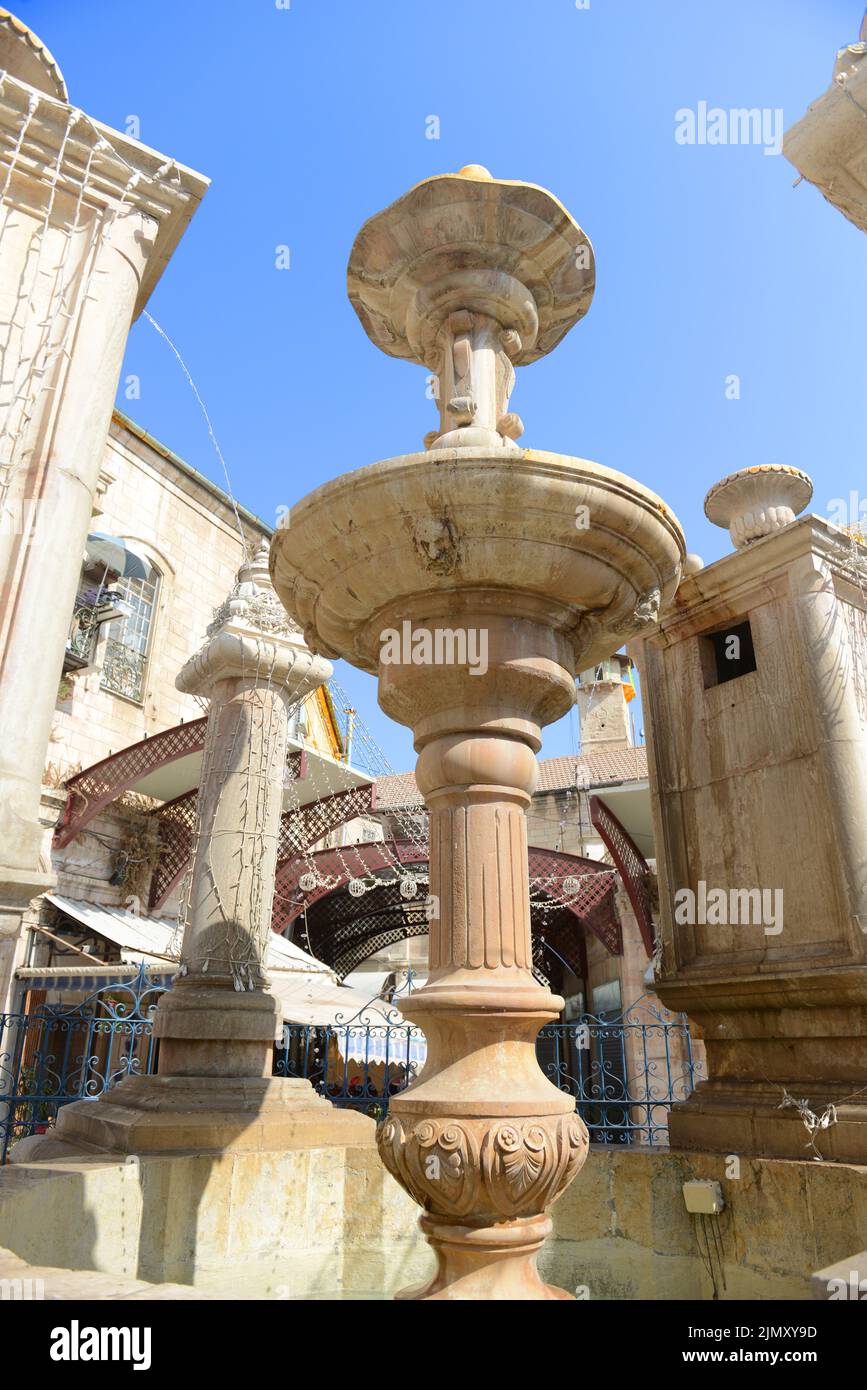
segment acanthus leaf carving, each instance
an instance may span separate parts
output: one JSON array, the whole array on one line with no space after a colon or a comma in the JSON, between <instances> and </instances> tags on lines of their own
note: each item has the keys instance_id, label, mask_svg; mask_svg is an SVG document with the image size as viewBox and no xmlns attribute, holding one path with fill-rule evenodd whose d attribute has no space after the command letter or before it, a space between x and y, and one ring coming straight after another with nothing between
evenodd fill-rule
<instances>
[{"instance_id":1,"label":"acanthus leaf carving","mask_svg":"<svg viewBox=\"0 0 867 1390\"><path fill-rule=\"evenodd\" d=\"M481 1217L511 1218L540 1212L561 1194L585 1160L588 1146L587 1130L578 1116L574 1114L526 1118L514 1121L468 1118L463 1120L423 1118L407 1131L399 1117L392 1115L379 1126L377 1138L381 1157L391 1173L426 1211L454 1218Z\"/></svg>"}]
</instances>

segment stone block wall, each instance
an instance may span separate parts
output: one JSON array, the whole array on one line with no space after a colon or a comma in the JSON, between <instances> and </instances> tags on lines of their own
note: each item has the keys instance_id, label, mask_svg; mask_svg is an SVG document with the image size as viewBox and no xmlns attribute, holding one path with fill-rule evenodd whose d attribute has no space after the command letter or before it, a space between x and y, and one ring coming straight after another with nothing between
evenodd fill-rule
<instances>
[{"instance_id":1,"label":"stone block wall","mask_svg":"<svg viewBox=\"0 0 867 1390\"><path fill-rule=\"evenodd\" d=\"M0 1169L0 1244L32 1263L189 1284L215 1296L284 1299L349 1296L382 1298L431 1275L432 1257L417 1227L417 1208L383 1169L373 1146L270 1153L151 1158L138 1162L53 1161ZM552 1209L554 1232L539 1259L543 1278L589 1301L646 1299L719 1300L809 1300L811 1274L860 1251L867 1222L867 1168L852 1165L769 1159L741 1159L736 1174L726 1157L689 1152L593 1150L581 1174ZM720 1216L700 1218L686 1212L681 1185L689 1179L719 1180L726 1205ZM708 1262L701 1221L716 1221L721 1255Z\"/></svg>"},{"instance_id":2,"label":"stone block wall","mask_svg":"<svg viewBox=\"0 0 867 1390\"><path fill-rule=\"evenodd\" d=\"M203 711L195 699L176 690L174 680L183 663L201 646L214 611L231 589L243 552L231 506L214 487L150 439L136 432L116 413L106 445L103 476L109 480L91 529L122 538L149 555L161 575L151 633L144 697L140 703L100 688L101 652L98 646L94 665L68 677L61 690L46 760L59 768L85 766L180 721L198 718ZM265 525L254 526L252 519L246 529L253 546L267 533Z\"/></svg>"}]
</instances>

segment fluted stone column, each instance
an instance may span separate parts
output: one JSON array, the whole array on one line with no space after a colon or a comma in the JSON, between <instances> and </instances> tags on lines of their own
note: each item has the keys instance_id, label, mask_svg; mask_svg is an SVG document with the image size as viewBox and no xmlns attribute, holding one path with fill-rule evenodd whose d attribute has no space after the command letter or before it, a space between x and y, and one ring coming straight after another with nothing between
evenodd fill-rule
<instances>
[{"instance_id":1,"label":"fluted stone column","mask_svg":"<svg viewBox=\"0 0 867 1390\"><path fill-rule=\"evenodd\" d=\"M541 724L567 713L574 697L569 644L538 619L498 616L482 609L461 614L461 624L487 633L487 672L474 676L467 667L432 672L413 665L385 665L380 672L380 703L387 712L410 712L419 755L415 776L430 812L430 883L432 910L428 982L401 1007L427 1036L428 1058L419 1082L393 1100L378 1139L384 1163L426 1210L421 1225L437 1256L438 1272L428 1287L407 1291L410 1297L515 1298L566 1297L540 1280L534 1258L553 1225L546 1209L574 1177L587 1155L587 1133L571 1095L557 1091L538 1066L534 1041L541 1026L557 1019L564 1001L535 981L532 971L526 817L535 784ZM456 615L446 613L413 625L416 633L456 626Z\"/></svg>"},{"instance_id":2,"label":"fluted stone column","mask_svg":"<svg viewBox=\"0 0 867 1390\"><path fill-rule=\"evenodd\" d=\"M267 574L267 546L240 569L234 590L215 616L205 646L185 665L177 679L177 688L209 699L208 721L199 788L196 833L178 976L155 1010L153 1032L160 1043L158 1075L128 1077L96 1103L72 1104L61 1111L56 1130L57 1140L125 1152L312 1148L329 1143L373 1143L373 1121L333 1106L304 1079L272 1077L273 1047L284 1022L278 1000L268 992L265 959L270 930L291 706L324 683L333 670L329 662L312 654L276 597ZM16 1161L38 1157L48 1147L36 1139L16 1148Z\"/></svg>"}]
</instances>

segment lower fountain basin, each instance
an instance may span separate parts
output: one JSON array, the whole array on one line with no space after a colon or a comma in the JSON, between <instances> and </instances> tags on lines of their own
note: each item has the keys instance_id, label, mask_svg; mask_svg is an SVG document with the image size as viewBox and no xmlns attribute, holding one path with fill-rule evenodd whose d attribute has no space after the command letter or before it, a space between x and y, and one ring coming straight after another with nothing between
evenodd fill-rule
<instances>
[{"instance_id":1,"label":"lower fountain basin","mask_svg":"<svg viewBox=\"0 0 867 1390\"><path fill-rule=\"evenodd\" d=\"M456 602L470 612L477 607L472 595L484 595L483 607L507 614L522 608L545 612L547 626L567 640L575 671L588 668L610 655L650 620L678 586L686 549L679 521L656 494L624 475L587 460L534 450L498 454L484 449L453 449L398 456L343 475L313 491L291 509L273 537L270 562L273 581L283 603L301 625L313 650L377 673L383 628L412 613L430 618L454 614Z\"/></svg>"}]
</instances>

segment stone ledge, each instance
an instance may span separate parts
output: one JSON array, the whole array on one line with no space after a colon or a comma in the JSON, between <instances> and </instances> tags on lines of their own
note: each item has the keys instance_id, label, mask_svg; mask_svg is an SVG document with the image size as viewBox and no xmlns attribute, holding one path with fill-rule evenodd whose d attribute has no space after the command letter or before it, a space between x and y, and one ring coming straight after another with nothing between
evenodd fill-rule
<instances>
[{"instance_id":1,"label":"stone ledge","mask_svg":"<svg viewBox=\"0 0 867 1390\"><path fill-rule=\"evenodd\" d=\"M0 1247L0 1286L11 1291L5 1296L16 1302L16 1286L21 1285L21 1301L116 1301L137 1300L206 1301L211 1296L188 1285L149 1283L145 1281L106 1273L65 1269L53 1266L30 1265L9 1251Z\"/></svg>"}]
</instances>

